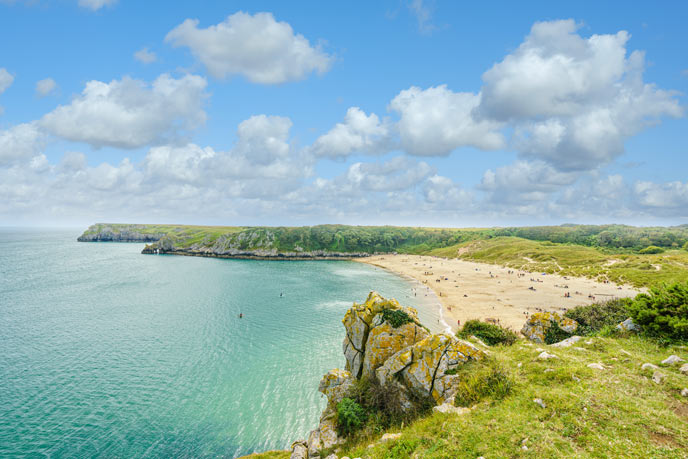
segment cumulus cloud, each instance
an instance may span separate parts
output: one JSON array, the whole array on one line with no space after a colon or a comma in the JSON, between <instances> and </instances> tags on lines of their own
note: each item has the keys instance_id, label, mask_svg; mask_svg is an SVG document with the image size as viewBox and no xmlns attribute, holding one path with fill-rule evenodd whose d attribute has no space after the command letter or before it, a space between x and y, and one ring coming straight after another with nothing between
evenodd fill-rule
<instances>
[{"instance_id":1,"label":"cumulus cloud","mask_svg":"<svg viewBox=\"0 0 688 459\"><path fill-rule=\"evenodd\" d=\"M46 79L39 80L36 84L36 94L40 97L44 97L54 92L57 88L57 83L51 78L44 78Z\"/></svg>"},{"instance_id":2,"label":"cumulus cloud","mask_svg":"<svg viewBox=\"0 0 688 459\"><path fill-rule=\"evenodd\" d=\"M14 76L9 73L5 68L0 68L0 94L1 94L10 87L14 80Z\"/></svg>"},{"instance_id":3,"label":"cumulus cloud","mask_svg":"<svg viewBox=\"0 0 688 459\"><path fill-rule=\"evenodd\" d=\"M198 27L200 21L193 19L187 19L168 33L164 40L176 47L182 46L188 47L191 52L208 70L214 78L223 78L233 75L242 75L252 82L264 84L276 84L303 79L312 72L325 73L332 63L332 57L325 53L318 47L313 47L303 35L295 34L291 26L285 22L277 22L271 13L259 13L252 15L242 12L237 12L222 22L204 29Z\"/></svg>"},{"instance_id":4,"label":"cumulus cloud","mask_svg":"<svg viewBox=\"0 0 688 459\"><path fill-rule=\"evenodd\" d=\"M111 6L115 4L119 0L78 0L78 6L95 11L107 6Z\"/></svg>"},{"instance_id":5,"label":"cumulus cloud","mask_svg":"<svg viewBox=\"0 0 688 459\"><path fill-rule=\"evenodd\" d=\"M673 93L643 82L644 54L636 50L627 56L626 45L631 35L624 31L606 35L593 35L587 39L577 34L578 26L571 20L535 23L530 33L516 51L508 55L483 74L482 99L475 112L482 118L508 123L515 131L513 144L524 156L543 160L562 170L590 170L610 162L624 151L624 141L664 116L681 117L683 111Z\"/></svg>"},{"instance_id":6,"label":"cumulus cloud","mask_svg":"<svg viewBox=\"0 0 688 459\"><path fill-rule=\"evenodd\" d=\"M517 204L527 202L547 200L549 195L567 185L573 184L579 176L574 173L559 172L551 166L541 161L524 161L520 160L510 165L499 167L495 171L488 169L484 174L479 188L488 192L489 200L505 204Z\"/></svg>"},{"instance_id":7,"label":"cumulus cloud","mask_svg":"<svg viewBox=\"0 0 688 459\"><path fill-rule=\"evenodd\" d=\"M35 123L20 124L0 132L0 166L11 164L18 160L23 160L38 155L44 144L43 136L37 127Z\"/></svg>"},{"instance_id":8,"label":"cumulus cloud","mask_svg":"<svg viewBox=\"0 0 688 459\"><path fill-rule=\"evenodd\" d=\"M312 146L312 150L317 156L338 159L344 158L353 153L366 153L373 154L384 153L388 151L390 140L389 124L380 121L379 117L373 113L366 115L364 111L357 107L352 107L347 110L343 123L338 123L329 131L317 139Z\"/></svg>"},{"instance_id":9,"label":"cumulus cloud","mask_svg":"<svg viewBox=\"0 0 688 459\"><path fill-rule=\"evenodd\" d=\"M69 105L60 106L43 117L40 122L41 126L54 135L73 141L85 142L95 147L110 146L127 149L134 148L177 138L205 122L206 116L203 106L205 96L206 79L195 75L186 75L178 80L164 73L151 84L127 77L107 83L93 80L87 83L81 95L75 97Z\"/></svg>"},{"instance_id":10,"label":"cumulus cloud","mask_svg":"<svg viewBox=\"0 0 688 459\"><path fill-rule=\"evenodd\" d=\"M423 89L414 86L401 92L390 102L390 108L399 114L400 118L397 125L403 149L410 154L421 156L446 156L458 147L471 146L486 150L494 150L504 147L503 135L498 131L500 125L490 120L476 120L471 112L480 104L481 98L480 94L466 93L457 93L450 90L444 85Z\"/></svg>"},{"instance_id":11,"label":"cumulus cloud","mask_svg":"<svg viewBox=\"0 0 688 459\"><path fill-rule=\"evenodd\" d=\"M640 181L635 184L633 190L637 197L640 204L648 208L671 210L675 211L679 210L679 213L672 214L677 217L688 217L688 182L674 181L666 183L657 183L646 181Z\"/></svg>"},{"instance_id":12,"label":"cumulus cloud","mask_svg":"<svg viewBox=\"0 0 688 459\"><path fill-rule=\"evenodd\" d=\"M155 53L151 51L146 47L134 52L134 58L139 61L145 64L148 64L156 61L157 57Z\"/></svg>"}]
</instances>

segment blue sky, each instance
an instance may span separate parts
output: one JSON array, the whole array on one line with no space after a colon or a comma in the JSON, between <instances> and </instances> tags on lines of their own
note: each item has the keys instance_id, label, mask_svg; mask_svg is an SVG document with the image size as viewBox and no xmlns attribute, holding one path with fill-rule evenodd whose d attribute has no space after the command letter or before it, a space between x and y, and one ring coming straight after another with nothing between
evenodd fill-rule
<instances>
[{"instance_id":1,"label":"blue sky","mask_svg":"<svg viewBox=\"0 0 688 459\"><path fill-rule=\"evenodd\" d=\"M100 221L291 225L329 223L453 226L622 222L639 225L688 223L688 125L684 112L688 88L687 7L682 1L629 7L628 2L452 2L415 0L368 2L179 2L110 0L0 1L0 225L80 225Z\"/></svg>"}]
</instances>

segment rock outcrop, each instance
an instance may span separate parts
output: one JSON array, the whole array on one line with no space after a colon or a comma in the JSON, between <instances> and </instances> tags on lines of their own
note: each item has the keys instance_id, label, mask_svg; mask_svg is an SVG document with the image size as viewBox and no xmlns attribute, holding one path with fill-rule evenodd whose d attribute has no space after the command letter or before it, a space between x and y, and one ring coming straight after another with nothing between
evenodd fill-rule
<instances>
[{"instance_id":1,"label":"rock outcrop","mask_svg":"<svg viewBox=\"0 0 688 459\"><path fill-rule=\"evenodd\" d=\"M578 326L577 322L571 319L563 317L556 313L550 312L532 314L522 328L521 333L529 340L539 343L544 343L547 332L549 328L556 324L567 333L572 334L577 330Z\"/></svg>"},{"instance_id":2,"label":"rock outcrop","mask_svg":"<svg viewBox=\"0 0 688 459\"><path fill-rule=\"evenodd\" d=\"M147 225L96 224L89 227L82 235L76 239L80 242L143 242L147 243L159 241L164 235L164 233L148 232L143 232L147 229Z\"/></svg>"},{"instance_id":3,"label":"rock outcrop","mask_svg":"<svg viewBox=\"0 0 688 459\"><path fill-rule=\"evenodd\" d=\"M320 383L319 391L328 397L327 405L320 418L318 428L310 432L307 442L295 442L292 446L292 458L307 458L319 458L323 450L330 449L341 441L337 434L337 405L350 391L353 385L362 378L373 379L382 386L398 391L402 410L411 410L418 399L428 400L445 407L453 405L453 399L460 376L451 371L472 359L476 361L485 357L485 353L469 343L447 334L432 335L420 323L415 309L401 306L395 299L386 299L372 291L363 304L354 304L346 313L343 322L346 332L343 347L346 364L345 370L334 369L325 374Z\"/></svg>"}]
</instances>

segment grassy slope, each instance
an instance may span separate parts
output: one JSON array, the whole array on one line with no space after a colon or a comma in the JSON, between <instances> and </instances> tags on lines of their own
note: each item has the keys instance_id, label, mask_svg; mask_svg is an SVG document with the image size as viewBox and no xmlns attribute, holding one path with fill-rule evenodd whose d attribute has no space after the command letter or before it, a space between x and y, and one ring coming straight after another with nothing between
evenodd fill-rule
<instances>
[{"instance_id":1,"label":"grassy slope","mask_svg":"<svg viewBox=\"0 0 688 459\"><path fill-rule=\"evenodd\" d=\"M466 243L429 251L432 255L470 260L479 262L499 264L514 268L537 272L557 273L562 275L588 277L602 280L606 279L616 282L628 283L638 286L648 286L663 282L684 281L688 279L688 251L680 249L670 250L663 253L642 255L632 252L613 249L602 249L577 245L534 241L512 237L499 237Z\"/></svg>"},{"instance_id":2,"label":"grassy slope","mask_svg":"<svg viewBox=\"0 0 688 459\"><path fill-rule=\"evenodd\" d=\"M654 343L638 337L620 338L594 337L591 344L579 343L584 350L552 348L546 345L540 346L560 358L555 360L539 361L537 346L519 340L514 346L493 348L492 355L510 372L516 383L512 394L500 401L479 403L470 413L461 416L435 413L397 430L403 433L399 440L381 444L377 438L366 438L352 444L345 444L338 453L339 457L399 458L416 457L430 458L521 457L633 457L674 458L685 457L688 450L688 403L680 395L681 388L688 387L688 377L680 374L677 366L660 368L667 378L661 385L651 381L652 372L640 369L643 362L658 364L670 354L676 354L688 360L688 350L684 347L660 347ZM289 454L272 452L271 455L255 455L256 458L288 458ZM587 363L600 362L608 369L604 371L589 369ZM540 398L547 404L544 409L534 403L533 398ZM527 450L521 449L524 438Z\"/></svg>"}]
</instances>

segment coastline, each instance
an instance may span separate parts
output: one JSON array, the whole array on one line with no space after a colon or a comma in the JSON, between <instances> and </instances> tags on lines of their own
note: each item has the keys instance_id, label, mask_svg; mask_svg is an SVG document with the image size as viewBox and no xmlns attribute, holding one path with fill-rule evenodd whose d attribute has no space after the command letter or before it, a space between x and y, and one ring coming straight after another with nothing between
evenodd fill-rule
<instances>
[{"instance_id":1,"label":"coastline","mask_svg":"<svg viewBox=\"0 0 688 459\"><path fill-rule=\"evenodd\" d=\"M513 270L502 266L472 262L459 259L447 259L429 256L390 254L373 256L352 261L373 265L414 281L419 285L434 293L441 305L441 318L454 331L469 319L494 319L502 325L519 331L528 315L536 312L547 311L561 313L573 307L609 299L634 296L642 291L628 286L599 282L585 278L578 278Z\"/></svg>"}]
</instances>

